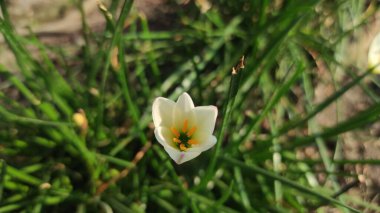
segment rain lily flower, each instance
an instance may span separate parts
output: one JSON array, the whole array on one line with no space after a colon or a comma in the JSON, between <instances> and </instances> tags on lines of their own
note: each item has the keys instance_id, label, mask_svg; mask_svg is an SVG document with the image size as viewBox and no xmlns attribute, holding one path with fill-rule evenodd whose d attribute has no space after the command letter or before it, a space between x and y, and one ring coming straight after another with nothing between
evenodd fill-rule
<instances>
[{"instance_id":1,"label":"rain lily flower","mask_svg":"<svg viewBox=\"0 0 380 213\"><path fill-rule=\"evenodd\" d=\"M158 141L169 155L177 164L181 164L198 156L204 151L209 149L216 144L217 138L213 135L218 109L214 106L204 106L194 107L194 104L191 98L187 93L183 93L178 99L177 102L161 97L156 98L153 105L152 111L155 128L154 134Z\"/></svg>"},{"instance_id":2,"label":"rain lily flower","mask_svg":"<svg viewBox=\"0 0 380 213\"><path fill-rule=\"evenodd\" d=\"M369 49L368 58L368 63L369 67L373 67L373 72L377 74L380 74L380 33L376 35L376 36L372 42Z\"/></svg>"}]
</instances>

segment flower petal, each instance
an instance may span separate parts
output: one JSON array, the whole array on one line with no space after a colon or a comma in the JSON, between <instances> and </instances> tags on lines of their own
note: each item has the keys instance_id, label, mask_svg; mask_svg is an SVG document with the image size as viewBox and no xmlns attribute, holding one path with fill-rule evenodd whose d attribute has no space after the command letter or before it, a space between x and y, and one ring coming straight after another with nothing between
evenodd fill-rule
<instances>
[{"instance_id":1,"label":"flower petal","mask_svg":"<svg viewBox=\"0 0 380 213\"><path fill-rule=\"evenodd\" d=\"M217 140L212 134L214 130L218 111L216 107L210 106L194 107L194 104L191 98L187 93L183 93L178 99L176 103L168 99L160 97L154 101L152 111L155 128L154 133L158 141L169 155L177 164L181 164L195 158L201 154L201 152L206 151L216 144ZM190 137L195 140L192 142L193 146L184 151L180 150L173 141L174 134L170 128L182 129L181 131L185 133L191 131L189 135L194 134Z\"/></svg>"},{"instance_id":2,"label":"flower petal","mask_svg":"<svg viewBox=\"0 0 380 213\"><path fill-rule=\"evenodd\" d=\"M181 152L181 151L170 146L164 146L165 151L166 151L169 155L177 164L181 164L188 161L193 159L200 155L201 153L202 152L193 151L189 151Z\"/></svg>"},{"instance_id":3,"label":"flower petal","mask_svg":"<svg viewBox=\"0 0 380 213\"><path fill-rule=\"evenodd\" d=\"M368 61L369 67L372 67L373 69L372 71L377 74L380 74L380 33L376 35L371 44L369 49L368 56Z\"/></svg>"},{"instance_id":4,"label":"flower petal","mask_svg":"<svg viewBox=\"0 0 380 213\"><path fill-rule=\"evenodd\" d=\"M199 107L195 107L193 110L196 126L197 124L197 129L203 132L207 133L211 135L213 133L215 126L216 119L218 112L217 108L214 106L201 106Z\"/></svg>"},{"instance_id":5,"label":"flower petal","mask_svg":"<svg viewBox=\"0 0 380 213\"><path fill-rule=\"evenodd\" d=\"M164 127L156 127L154 133L156 138L161 145L165 147L166 146L174 146L174 145L171 140L172 138L172 134L168 128Z\"/></svg>"},{"instance_id":6,"label":"flower petal","mask_svg":"<svg viewBox=\"0 0 380 213\"><path fill-rule=\"evenodd\" d=\"M194 109L194 104L190 96L185 92L179 97L175 105L174 110L174 125L177 126L181 126L183 123L185 119L192 119L192 109Z\"/></svg>"},{"instance_id":7,"label":"flower petal","mask_svg":"<svg viewBox=\"0 0 380 213\"><path fill-rule=\"evenodd\" d=\"M210 135L205 133L198 133L195 137L199 144L193 146L189 151L196 152L203 152L209 149L215 145L217 141L217 139L214 135Z\"/></svg>"},{"instance_id":8,"label":"flower petal","mask_svg":"<svg viewBox=\"0 0 380 213\"><path fill-rule=\"evenodd\" d=\"M179 97L177 101L177 106L181 108L185 112L187 112L194 108L194 104L189 94L185 92L180 96Z\"/></svg>"},{"instance_id":9,"label":"flower petal","mask_svg":"<svg viewBox=\"0 0 380 213\"><path fill-rule=\"evenodd\" d=\"M202 153L201 152L189 150L190 151L182 152L177 149L171 141L172 134L168 128L164 127L157 127L154 132L157 139L162 146L163 146L165 150L169 155L177 164L181 164L194 158L200 155Z\"/></svg>"},{"instance_id":10,"label":"flower petal","mask_svg":"<svg viewBox=\"0 0 380 213\"><path fill-rule=\"evenodd\" d=\"M155 127L162 126L170 127L172 125L173 119L173 111L175 106L175 102L174 101L165 98L160 97L156 98L153 104L152 110L153 120Z\"/></svg>"}]
</instances>

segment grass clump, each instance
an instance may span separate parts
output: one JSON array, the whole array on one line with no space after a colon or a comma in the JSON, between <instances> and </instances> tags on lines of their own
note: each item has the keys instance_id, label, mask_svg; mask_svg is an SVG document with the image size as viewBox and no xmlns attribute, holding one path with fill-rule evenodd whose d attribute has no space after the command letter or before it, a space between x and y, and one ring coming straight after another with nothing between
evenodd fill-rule
<instances>
[{"instance_id":1,"label":"grass clump","mask_svg":"<svg viewBox=\"0 0 380 213\"><path fill-rule=\"evenodd\" d=\"M288 212L324 211L328 208L344 212L369 210L378 212L380 207L361 197L346 192L360 184L361 174L343 167L361 164L379 165L379 159L349 159L345 154L344 134L362 131L377 121L380 110L376 79L370 71L345 60L344 52L357 32L362 30L378 9L375 1L226 1L208 2L213 6L207 7L206 0L168 5L174 12L169 14L172 18L164 21L149 19L134 8L132 0L114 1L109 5L98 4L105 21L105 29L100 32L93 32L87 22L81 1L73 1L82 16L81 38L85 41L76 54L70 55L62 44L53 46L43 43L33 31L25 37L16 32L5 3L1 1L0 31L9 50L15 58L16 70L5 65L0 65L0 212L64 212L70 210L81 212L142 212L146 211L173 212ZM216 147L191 161L179 166L173 163L154 138L151 113L154 97L163 96L175 100L182 92L188 92L198 105L216 105L220 112L215 129L218 140ZM370 100L366 108L354 112L352 116L340 116L344 110L344 97L358 87ZM335 123L326 128L317 118L332 107L336 110ZM323 100L316 103L316 90L327 79L332 80L333 91L322 96Z\"/></svg>"}]
</instances>

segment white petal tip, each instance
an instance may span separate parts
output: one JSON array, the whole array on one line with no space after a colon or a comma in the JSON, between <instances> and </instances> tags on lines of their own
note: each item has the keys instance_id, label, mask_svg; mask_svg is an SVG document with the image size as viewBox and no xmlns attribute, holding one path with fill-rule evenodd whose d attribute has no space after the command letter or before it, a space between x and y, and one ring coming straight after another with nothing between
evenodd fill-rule
<instances>
[{"instance_id":1,"label":"white petal tip","mask_svg":"<svg viewBox=\"0 0 380 213\"><path fill-rule=\"evenodd\" d=\"M179 165L183 163L184 163L183 158L184 160L185 154L184 152L180 152L179 158L174 161Z\"/></svg>"}]
</instances>

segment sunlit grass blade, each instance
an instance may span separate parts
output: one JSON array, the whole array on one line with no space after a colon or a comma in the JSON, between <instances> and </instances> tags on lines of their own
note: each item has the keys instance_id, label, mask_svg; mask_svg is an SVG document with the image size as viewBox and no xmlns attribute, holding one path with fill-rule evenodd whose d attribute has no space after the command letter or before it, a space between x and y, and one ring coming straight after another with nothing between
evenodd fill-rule
<instances>
[{"instance_id":1,"label":"sunlit grass blade","mask_svg":"<svg viewBox=\"0 0 380 213\"><path fill-rule=\"evenodd\" d=\"M6 122L12 122L20 124L31 124L36 125L57 127L64 126L73 126L73 124L72 123L64 122L59 122L43 120L32 118L20 116L14 114L9 112L2 107L0 105L0 115L2 115ZM5 121L0 121L0 123L3 122Z\"/></svg>"},{"instance_id":2,"label":"sunlit grass blade","mask_svg":"<svg viewBox=\"0 0 380 213\"><path fill-rule=\"evenodd\" d=\"M288 185L290 187L306 194L311 195L332 203L346 208L354 212L359 212L359 211L350 207L331 197L327 196L323 194L310 189L295 182L273 173L263 169L254 165L248 165L240 161L225 156L221 156L220 159L232 166L236 166L240 167L243 171L250 172L254 172L264 176L271 179L280 181L284 184Z\"/></svg>"},{"instance_id":3,"label":"sunlit grass blade","mask_svg":"<svg viewBox=\"0 0 380 213\"><path fill-rule=\"evenodd\" d=\"M249 198L249 196L245 188L244 183L242 176L242 172L241 172L240 168L236 167L234 169L234 174L235 178L242 202L243 205L247 212L248 211L252 211L252 207Z\"/></svg>"},{"instance_id":4,"label":"sunlit grass blade","mask_svg":"<svg viewBox=\"0 0 380 213\"><path fill-rule=\"evenodd\" d=\"M233 35L233 34L238 27L239 23L242 22L241 17L237 16L229 22L229 23L225 28L222 35L214 41L209 45L208 49L204 50L205 54L200 56L203 60L202 66L201 67L198 63L198 68L203 70L207 63L211 61L222 47L225 43L226 39ZM186 71L188 69L192 67L192 62L190 61L185 61L187 62L183 64L176 70L175 71L176 75L172 75L170 76L164 81L163 82L161 86L162 91L165 92L171 88L175 83L179 82L179 80L183 75ZM190 75L186 77L186 80L191 81L195 78L195 75ZM183 88L186 90L188 89L190 85L189 85ZM173 96L179 94L177 93L178 94L173 94Z\"/></svg>"},{"instance_id":5,"label":"sunlit grass blade","mask_svg":"<svg viewBox=\"0 0 380 213\"><path fill-rule=\"evenodd\" d=\"M345 93L351 88L356 85L365 77L369 74L370 74L370 71L368 71L363 74L359 76L358 76L349 83L336 92L321 103L316 106L308 115L301 119L291 121L279 129L279 135L283 134L288 131L305 123L310 119L312 118L324 109L335 101Z\"/></svg>"},{"instance_id":6,"label":"sunlit grass blade","mask_svg":"<svg viewBox=\"0 0 380 213\"><path fill-rule=\"evenodd\" d=\"M96 122L95 130L96 132L100 132L101 124L103 122L104 110L104 99L106 87L107 80L110 67L112 52L114 48L117 44L120 39L122 31L123 30L125 21L128 15L133 3L133 0L125 0L121 11L119 19L117 21L115 29L112 36L111 41L107 49L107 51L105 57L105 64L103 68L101 81L100 86L100 97L98 107L98 111L97 109L98 114Z\"/></svg>"},{"instance_id":7,"label":"sunlit grass blade","mask_svg":"<svg viewBox=\"0 0 380 213\"><path fill-rule=\"evenodd\" d=\"M304 146L313 142L318 137L326 139L332 137L337 136L342 133L368 125L377 120L380 112L380 104L376 104L359 113L353 117L345 121L339 123L335 126L331 128L328 128L325 130L306 137L298 138L294 139L291 143L286 145L287 149L296 147L300 146Z\"/></svg>"},{"instance_id":8,"label":"sunlit grass blade","mask_svg":"<svg viewBox=\"0 0 380 213\"><path fill-rule=\"evenodd\" d=\"M322 159L324 166L328 173L333 174L331 173L335 173L335 166L332 162L333 159L330 159L330 158L327 147L325 141L320 138L316 138L316 142L319 152L319 154ZM305 96L307 100L308 104L307 108L309 113L313 108L313 101L314 97L312 85L311 80L308 74L304 73L303 77ZM310 119L308 123L309 129L309 134L312 134L316 132L320 129L317 123L314 119ZM333 188L338 190L339 184L335 175L329 175L328 177L332 182ZM336 152L340 152L339 146L337 144L334 155L340 153L336 153ZM346 203L341 199L343 198L339 198L342 203ZM345 211L347 210L342 210Z\"/></svg>"},{"instance_id":9,"label":"sunlit grass blade","mask_svg":"<svg viewBox=\"0 0 380 213\"><path fill-rule=\"evenodd\" d=\"M2 69L1 74L7 77L8 81L12 83L25 97L31 103L35 105L37 105L41 103L41 102L26 85L18 78L6 71L3 71Z\"/></svg>"},{"instance_id":10,"label":"sunlit grass blade","mask_svg":"<svg viewBox=\"0 0 380 213\"><path fill-rule=\"evenodd\" d=\"M6 168L7 174L11 176L11 177L16 179L22 182L33 185L38 186L43 182L37 178L34 177L26 173L19 170L8 165Z\"/></svg>"},{"instance_id":11,"label":"sunlit grass blade","mask_svg":"<svg viewBox=\"0 0 380 213\"><path fill-rule=\"evenodd\" d=\"M248 129L241 141L245 141L251 136L254 131L258 132L257 131L258 126L260 125L262 121L273 108L280 100L289 90L291 87L296 81L297 80L304 69L304 68L300 63L293 73L289 80L288 80L281 86L276 90L268 102L263 110L258 116L258 118L253 121L250 125Z\"/></svg>"},{"instance_id":12,"label":"sunlit grass blade","mask_svg":"<svg viewBox=\"0 0 380 213\"><path fill-rule=\"evenodd\" d=\"M240 87L240 82L243 71L245 64L244 57L243 55L239 63L239 64L232 68L231 77L230 83L228 91L224 104L222 113L223 117L221 128L218 134L216 147L211 158L209 166L207 167L206 176L202 180L200 187L205 187L208 182L214 174L217 159L220 154L223 138L226 130L229 126L229 120L233 109L236 96Z\"/></svg>"}]
</instances>

